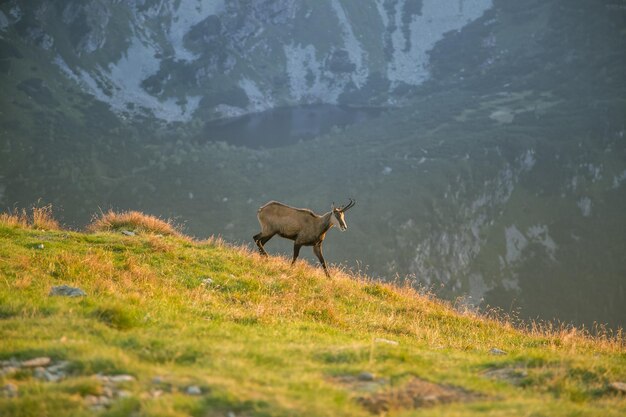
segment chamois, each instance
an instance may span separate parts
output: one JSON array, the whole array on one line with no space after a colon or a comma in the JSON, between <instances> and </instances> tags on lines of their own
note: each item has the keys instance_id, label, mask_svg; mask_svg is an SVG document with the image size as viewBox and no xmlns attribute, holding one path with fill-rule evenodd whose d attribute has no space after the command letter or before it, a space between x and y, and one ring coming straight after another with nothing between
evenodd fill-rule
<instances>
[{"instance_id":1,"label":"chamois","mask_svg":"<svg viewBox=\"0 0 626 417\"><path fill-rule=\"evenodd\" d=\"M320 216L308 209L295 208L276 201L271 201L259 208L257 215L261 228L261 232L252 237L263 257L268 255L263 245L276 234L280 236L294 241L292 265L296 262L301 246L313 246L313 250L320 262L326 275L330 277L322 251L322 244L328 230L333 226L337 226L342 231L348 229L344 219L344 212L354 206L354 202L351 198L347 205L339 207L332 206L330 211Z\"/></svg>"}]
</instances>

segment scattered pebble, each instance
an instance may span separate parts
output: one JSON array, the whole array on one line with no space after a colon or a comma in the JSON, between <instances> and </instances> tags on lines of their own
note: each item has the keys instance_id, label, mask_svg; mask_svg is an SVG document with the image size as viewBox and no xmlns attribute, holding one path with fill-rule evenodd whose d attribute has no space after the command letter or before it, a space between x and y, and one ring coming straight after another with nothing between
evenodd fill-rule
<instances>
[{"instance_id":1,"label":"scattered pebble","mask_svg":"<svg viewBox=\"0 0 626 417\"><path fill-rule=\"evenodd\" d=\"M108 407L111 403L111 399L105 396L101 396L87 395L84 400L89 407L94 411L98 410L102 410Z\"/></svg>"},{"instance_id":2,"label":"scattered pebble","mask_svg":"<svg viewBox=\"0 0 626 417\"><path fill-rule=\"evenodd\" d=\"M506 355L507 353L507 352L497 348L491 348L489 351L490 354L495 355Z\"/></svg>"},{"instance_id":3,"label":"scattered pebble","mask_svg":"<svg viewBox=\"0 0 626 417\"><path fill-rule=\"evenodd\" d=\"M214 280L208 277L207 277L203 279L202 278L201 284L205 286L209 286L213 284L214 282Z\"/></svg>"},{"instance_id":4,"label":"scattered pebble","mask_svg":"<svg viewBox=\"0 0 626 417\"><path fill-rule=\"evenodd\" d=\"M8 383L6 384L0 388L0 392L1 396L12 398L17 396L18 394L18 386L12 383Z\"/></svg>"},{"instance_id":5,"label":"scattered pebble","mask_svg":"<svg viewBox=\"0 0 626 417\"><path fill-rule=\"evenodd\" d=\"M135 380L135 379L136 378L131 375L124 374L120 374L120 375L109 376L109 380L114 383L127 382L131 382Z\"/></svg>"},{"instance_id":6,"label":"scattered pebble","mask_svg":"<svg viewBox=\"0 0 626 417\"><path fill-rule=\"evenodd\" d=\"M617 381L609 384L609 387L613 390L620 393L625 394L626 394L626 384L625 382Z\"/></svg>"},{"instance_id":7,"label":"scattered pebble","mask_svg":"<svg viewBox=\"0 0 626 417\"><path fill-rule=\"evenodd\" d=\"M44 244L42 243L40 243L35 246L36 249L40 249L40 250L44 249Z\"/></svg>"},{"instance_id":8,"label":"scattered pebble","mask_svg":"<svg viewBox=\"0 0 626 417\"><path fill-rule=\"evenodd\" d=\"M374 381L375 377L373 373L367 372L363 372L359 374L357 378L361 381Z\"/></svg>"},{"instance_id":9,"label":"scattered pebble","mask_svg":"<svg viewBox=\"0 0 626 417\"><path fill-rule=\"evenodd\" d=\"M188 387L187 386L186 393L189 395L201 395L202 393L200 387L193 385Z\"/></svg>"},{"instance_id":10,"label":"scattered pebble","mask_svg":"<svg viewBox=\"0 0 626 417\"><path fill-rule=\"evenodd\" d=\"M11 375L15 373L19 370L19 368L14 366L2 366L4 367L0 368L0 377Z\"/></svg>"},{"instance_id":11,"label":"scattered pebble","mask_svg":"<svg viewBox=\"0 0 626 417\"><path fill-rule=\"evenodd\" d=\"M117 397L120 398L127 398L131 396L131 393L128 391L124 390L120 390L118 391L117 392Z\"/></svg>"},{"instance_id":12,"label":"scattered pebble","mask_svg":"<svg viewBox=\"0 0 626 417\"><path fill-rule=\"evenodd\" d=\"M151 390L151 395L153 398L157 398L163 395L165 391L158 389L155 390Z\"/></svg>"},{"instance_id":13,"label":"scattered pebble","mask_svg":"<svg viewBox=\"0 0 626 417\"><path fill-rule=\"evenodd\" d=\"M384 175L388 175L392 172L392 168L388 166L385 166L383 170L382 169L382 174Z\"/></svg>"},{"instance_id":14,"label":"scattered pebble","mask_svg":"<svg viewBox=\"0 0 626 417\"><path fill-rule=\"evenodd\" d=\"M51 362L51 358L47 357L37 357L39 358L34 358L29 360L23 361L21 364L22 367L31 368L35 368L48 366Z\"/></svg>"},{"instance_id":15,"label":"scattered pebble","mask_svg":"<svg viewBox=\"0 0 626 417\"><path fill-rule=\"evenodd\" d=\"M60 296L75 297L86 296L85 292L79 288L75 287L71 287L66 285L59 286L53 286L49 293L49 296Z\"/></svg>"},{"instance_id":16,"label":"scattered pebble","mask_svg":"<svg viewBox=\"0 0 626 417\"><path fill-rule=\"evenodd\" d=\"M121 233L127 236L136 236L136 233L132 231L126 230L121 230Z\"/></svg>"},{"instance_id":17,"label":"scattered pebble","mask_svg":"<svg viewBox=\"0 0 626 417\"><path fill-rule=\"evenodd\" d=\"M399 345L399 342L396 341L383 338L376 338L375 337L374 342L378 343L382 343L392 345Z\"/></svg>"}]
</instances>

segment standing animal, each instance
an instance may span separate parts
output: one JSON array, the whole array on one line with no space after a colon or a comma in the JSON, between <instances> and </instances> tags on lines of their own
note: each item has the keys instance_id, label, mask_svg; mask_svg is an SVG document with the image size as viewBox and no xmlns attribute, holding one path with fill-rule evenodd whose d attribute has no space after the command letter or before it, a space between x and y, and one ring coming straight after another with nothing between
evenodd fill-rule
<instances>
[{"instance_id":1,"label":"standing animal","mask_svg":"<svg viewBox=\"0 0 626 417\"><path fill-rule=\"evenodd\" d=\"M330 277L322 251L322 244L329 229L333 226L337 226L342 232L347 229L344 217L345 212L354 206L355 202L351 198L348 204L340 207L335 207L333 203L330 211L320 216L308 209L295 208L276 201L271 201L259 208L257 215L261 228L261 232L252 237L262 256L268 256L263 245L276 234L280 236L294 241L292 266L298 257L301 246L313 246L313 250L320 262L326 275Z\"/></svg>"}]
</instances>

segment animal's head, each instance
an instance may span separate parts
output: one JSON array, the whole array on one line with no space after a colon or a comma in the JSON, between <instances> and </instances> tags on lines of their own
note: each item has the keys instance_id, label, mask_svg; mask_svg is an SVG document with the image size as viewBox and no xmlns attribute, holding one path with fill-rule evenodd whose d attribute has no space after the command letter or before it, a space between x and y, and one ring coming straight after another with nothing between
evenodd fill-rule
<instances>
[{"instance_id":1,"label":"animal's head","mask_svg":"<svg viewBox=\"0 0 626 417\"><path fill-rule=\"evenodd\" d=\"M334 202L332 206L331 223L336 226L342 231L347 230L347 225L345 221L344 213L353 206L355 203L351 198L348 204L340 207L335 207Z\"/></svg>"}]
</instances>

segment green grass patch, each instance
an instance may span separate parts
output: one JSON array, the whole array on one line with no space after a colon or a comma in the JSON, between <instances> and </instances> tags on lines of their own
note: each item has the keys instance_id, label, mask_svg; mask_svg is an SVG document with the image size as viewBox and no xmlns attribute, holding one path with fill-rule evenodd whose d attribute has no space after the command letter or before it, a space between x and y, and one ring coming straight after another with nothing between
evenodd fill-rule
<instances>
[{"instance_id":1,"label":"green grass patch","mask_svg":"<svg viewBox=\"0 0 626 417\"><path fill-rule=\"evenodd\" d=\"M241 415L246 416L371 416L358 397L368 395L370 405L393 394L420 396L415 387L449 386L472 393L472 400L433 404L439 414L456 416L493 415L618 415L626 411L626 398L608 389L611 382L626 379L626 357L623 340L616 338L594 338L573 329L518 329L503 319L487 318L471 312L458 313L446 303L414 289L373 282L368 278L334 270L332 279L302 261L291 267L287 259L265 258L215 239L197 243L185 237L46 231L0 226L0 360L14 363L40 357L52 358L48 369L65 362L60 380L50 382L28 367L1 373L0 386L17 386L17 396L0 395L0 415L121 416ZM406 406L420 401L403 399L388 415L423 415L433 408ZM80 287L87 296L71 298L47 295L55 284ZM494 346L508 353L497 357L488 351ZM111 382L116 375L132 379ZM44 249L30 247L42 240ZM104 397L107 404L93 408ZM415 377L428 382L416 385Z\"/></svg>"}]
</instances>

